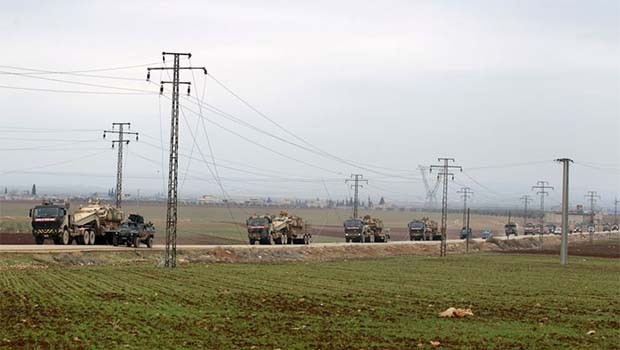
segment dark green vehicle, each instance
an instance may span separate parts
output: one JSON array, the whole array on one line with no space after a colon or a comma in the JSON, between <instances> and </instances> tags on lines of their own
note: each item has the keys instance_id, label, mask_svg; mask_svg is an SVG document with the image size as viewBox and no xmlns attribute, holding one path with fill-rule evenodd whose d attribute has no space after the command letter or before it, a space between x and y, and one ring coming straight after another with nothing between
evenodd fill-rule
<instances>
[{"instance_id":1,"label":"dark green vehicle","mask_svg":"<svg viewBox=\"0 0 620 350\"><path fill-rule=\"evenodd\" d=\"M154 225L151 222L145 223L144 218L140 215L134 214L130 214L129 219L121 224L119 228L115 233L112 242L114 246L123 245L129 247L133 246L138 248L144 243L148 248L152 248L154 239L155 229Z\"/></svg>"}]
</instances>

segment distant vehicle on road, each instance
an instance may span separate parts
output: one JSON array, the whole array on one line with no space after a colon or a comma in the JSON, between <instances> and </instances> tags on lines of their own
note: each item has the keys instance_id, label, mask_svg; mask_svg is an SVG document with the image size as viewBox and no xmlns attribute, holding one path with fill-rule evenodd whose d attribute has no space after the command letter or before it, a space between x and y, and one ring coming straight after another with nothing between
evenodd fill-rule
<instances>
[{"instance_id":1,"label":"distant vehicle on road","mask_svg":"<svg viewBox=\"0 0 620 350\"><path fill-rule=\"evenodd\" d=\"M562 230L561 226L556 226L553 233L558 234L562 234Z\"/></svg>"},{"instance_id":2,"label":"distant vehicle on road","mask_svg":"<svg viewBox=\"0 0 620 350\"><path fill-rule=\"evenodd\" d=\"M526 223L525 227L524 228L524 235L530 235L528 234L535 235L536 233L536 225L535 225L532 223Z\"/></svg>"},{"instance_id":3,"label":"distant vehicle on road","mask_svg":"<svg viewBox=\"0 0 620 350\"><path fill-rule=\"evenodd\" d=\"M611 230L614 231L618 231L620 228L620 226L618 224L614 224L613 226L612 224Z\"/></svg>"},{"instance_id":4,"label":"distant vehicle on road","mask_svg":"<svg viewBox=\"0 0 620 350\"><path fill-rule=\"evenodd\" d=\"M591 224L592 225L588 225L587 230L590 233L594 233L595 231L595 226Z\"/></svg>"},{"instance_id":5,"label":"distant vehicle on road","mask_svg":"<svg viewBox=\"0 0 620 350\"><path fill-rule=\"evenodd\" d=\"M603 224L602 230L603 232L607 232L611 231L610 225L608 223L604 223L606 224Z\"/></svg>"},{"instance_id":6,"label":"distant vehicle on road","mask_svg":"<svg viewBox=\"0 0 620 350\"><path fill-rule=\"evenodd\" d=\"M155 227L151 222L145 223L143 216L136 214L130 214L128 220L122 223L119 228L115 233L112 239L112 242L114 246L125 244L129 247L133 246L139 248L141 244L146 244L147 248L152 248L155 234Z\"/></svg>"},{"instance_id":7,"label":"distant vehicle on road","mask_svg":"<svg viewBox=\"0 0 620 350\"><path fill-rule=\"evenodd\" d=\"M468 237L472 238L472 230L471 228L467 228L463 227L460 232L460 239L467 239Z\"/></svg>"},{"instance_id":8,"label":"distant vehicle on road","mask_svg":"<svg viewBox=\"0 0 620 350\"><path fill-rule=\"evenodd\" d=\"M481 236L482 239L488 239L494 236L491 230L487 229L486 229L482 231Z\"/></svg>"},{"instance_id":9,"label":"distant vehicle on road","mask_svg":"<svg viewBox=\"0 0 620 350\"><path fill-rule=\"evenodd\" d=\"M549 224L545 226L544 233L551 234L555 232L556 225L553 224Z\"/></svg>"},{"instance_id":10,"label":"distant vehicle on road","mask_svg":"<svg viewBox=\"0 0 620 350\"><path fill-rule=\"evenodd\" d=\"M504 225L504 228L506 236L508 237L511 235L518 236L518 224L516 223L508 223Z\"/></svg>"}]
</instances>

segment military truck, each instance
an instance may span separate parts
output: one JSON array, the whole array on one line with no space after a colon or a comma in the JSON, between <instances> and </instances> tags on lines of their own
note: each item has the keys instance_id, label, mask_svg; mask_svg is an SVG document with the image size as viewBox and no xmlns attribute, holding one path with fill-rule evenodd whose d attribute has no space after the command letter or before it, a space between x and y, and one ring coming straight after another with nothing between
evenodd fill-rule
<instances>
[{"instance_id":1,"label":"military truck","mask_svg":"<svg viewBox=\"0 0 620 350\"><path fill-rule=\"evenodd\" d=\"M463 227L460 231L460 232L459 236L461 240L462 239L472 238L472 230L471 228Z\"/></svg>"},{"instance_id":2,"label":"military truck","mask_svg":"<svg viewBox=\"0 0 620 350\"><path fill-rule=\"evenodd\" d=\"M74 241L81 245L106 244L110 243L123 218L122 211L108 205L102 204L98 201L89 201L87 205L79 207L73 214L69 214L70 203L46 201L30 209L29 215L32 219L32 233L36 244L43 244L46 239L52 239L55 244L69 245Z\"/></svg>"},{"instance_id":3,"label":"military truck","mask_svg":"<svg viewBox=\"0 0 620 350\"><path fill-rule=\"evenodd\" d=\"M511 235L518 236L518 224L516 223L510 222L504 225L504 227L505 233L508 238Z\"/></svg>"},{"instance_id":4,"label":"military truck","mask_svg":"<svg viewBox=\"0 0 620 350\"><path fill-rule=\"evenodd\" d=\"M253 215L246 220L246 227L247 227L249 243L253 246L257 241L261 244L271 244L272 218L272 217L268 215Z\"/></svg>"},{"instance_id":5,"label":"military truck","mask_svg":"<svg viewBox=\"0 0 620 350\"><path fill-rule=\"evenodd\" d=\"M425 217L420 220L414 220L409 222L408 226L410 238L411 241L418 240L441 240L441 235L438 230L438 227L436 222Z\"/></svg>"},{"instance_id":6,"label":"military truck","mask_svg":"<svg viewBox=\"0 0 620 350\"><path fill-rule=\"evenodd\" d=\"M388 242L390 239L389 229L384 229L384 226L382 220L377 218L373 218L369 215L365 215L362 220L364 224L368 226L368 227L372 233L372 237L370 238L370 242Z\"/></svg>"},{"instance_id":7,"label":"military truck","mask_svg":"<svg viewBox=\"0 0 620 350\"><path fill-rule=\"evenodd\" d=\"M524 229L524 235L535 235L537 231L537 230L536 226L532 223L526 223Z\"/></svg>"},{"instance_id":8,"label":"military truck","mask_svg":"<svg viewBox=\"0 0 620 350\"><path fill-rule=\"evenodd\" d=\"M272 233L273 240L275 244L309 244L312 238L309 225L306 224L302 218L289 214L288 212L283 210L278 217L274 217L272 221L273 226Z\"/></svg>"},{"instance_id":9,"label":"military truck","mask_svg":"<svg viewBox=\"0 0 620 350\"><path fill-rule=\"evenodd\" d=\"M374 239L374 233L367 224L365 224L363 220L358 218L350 218L345 220L343 224L346 242L358 242L362 243L366 242L370 242L372 236Z\"/></svg>"},{"instance_id":10,"label":"military truck","mask_svg":"<svg viewBox=\"0 0 620 350\"><path fill-rule=\"evenodd\" d=\"M136 214L130 214L127 221L123 222L115 232L112 238L112 244L116 246L125 244L128 247L134 246L135 248L139 248L141 244L146 244L147 248L152 248L155 234L155 227L151 222L145 223L143 216Z\"/></svg>"}]
</instances>

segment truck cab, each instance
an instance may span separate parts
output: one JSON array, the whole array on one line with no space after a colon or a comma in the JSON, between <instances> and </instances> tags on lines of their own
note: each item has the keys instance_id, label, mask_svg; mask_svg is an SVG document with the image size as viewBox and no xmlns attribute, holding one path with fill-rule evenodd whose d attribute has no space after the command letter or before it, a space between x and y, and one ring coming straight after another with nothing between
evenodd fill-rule
<instances>
[{"instance_id":1,"label":"truck cab","mask_svg":"<svg viewBox=\"0 0 620 350\"><path fill-rule=\"evenodd\" d=\"M65 239L69 240L68 232L65 238L64 232L69 225L68 218L68 205L63 203L43 202L42 204L36 206L29 211L29 215L31 218L32 233L36 243L39 245L44 243L45 239L52 239L55 244L62 244Z\"/></svg>"},{"instance_id":2,"label":"truck cab","mask_svg":"<svg viewBox=\"0 0 620 350\"><path fill-rule=\"evenodd\" d=\"M271 239L272 219L269 215L258 216L254 215L246 220L246 225L248 234L249 244L254 245L257 241L262 244L271 244Z\"/></svg>"},{"instance_id":3,"label":"truck cab","mask_svg":"<svg viewBox=\"0 0 620 350\"><path fill-rule=\"evenodd\" d=\"M364 223L362 219L355 218L346 219L343 224L345 236L345 242L365 242L369 235L369 231L368 226Z\"/></svg>"}]
</instances>

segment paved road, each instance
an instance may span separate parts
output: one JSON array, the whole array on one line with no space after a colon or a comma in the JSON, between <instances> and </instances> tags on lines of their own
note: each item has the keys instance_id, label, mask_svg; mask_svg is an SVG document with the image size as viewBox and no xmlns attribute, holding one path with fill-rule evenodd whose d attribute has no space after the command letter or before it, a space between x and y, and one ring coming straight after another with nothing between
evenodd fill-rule
<instances>
[{"instance_id":1,"label":"paved road","mask_svg":"<svg viewBox=\"0 0 620 350\"><path fill-rule=\"evenodd\" d=\"M97 245L93 246L75 245L64 246L62 245L47 245L0 245L0 253L7 252L25 252L23 253L37 252L41 253L48 252L80 252L103 251L131 251L136 249L123 246L115 246ZM305 245L256 245L252 246L248 245L177 245L177 249L182 250L191 250L214 249L218 248L224 249L302 249ZM438 245L441 241L393 241L386 243L374 243L374 245ZM351 243L340 242L338 243L313 243L309 246L318 247L355 246L363 246L369 244ZM156 245L151 249L160 251L165 249L165 245ZM452 239L447 241L449 243L457 243L462 242L464 240ZM531 236L521 236L516 237L516 239L523 239ZM483 240L475 237L474 242L482 242ZM498 236L497 239L505 240L506 236ZM149 248L138 248L144 250L149 250ZM597 235L604 234L599 232ZM515 239L514 236L509 239Z\"/></svg>"}]
</instances>

